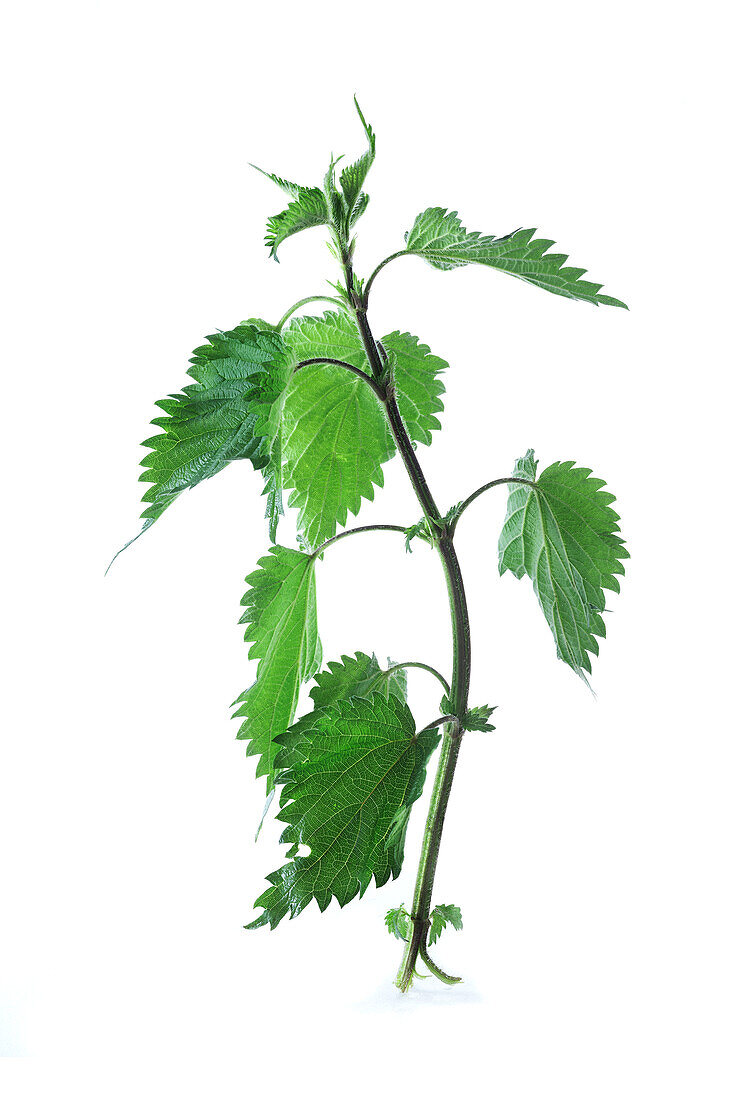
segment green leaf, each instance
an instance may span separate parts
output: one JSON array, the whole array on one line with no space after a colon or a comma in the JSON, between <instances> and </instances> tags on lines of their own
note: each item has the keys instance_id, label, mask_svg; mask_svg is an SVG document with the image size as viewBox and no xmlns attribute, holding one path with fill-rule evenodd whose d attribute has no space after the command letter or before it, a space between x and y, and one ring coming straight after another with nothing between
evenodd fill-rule
<instances>
[{"instance_id":1,"label":"green leaf","mask_svg":"<svg viewBox=\"0 0 747 1100\"><path fill-rule=\"evenodd\" d=\"M152 484L142 498L147 507L142 515L145 531L185 489L191 488L220 471L232 460L247 458L265 477L271 533L274 540L278 516L282 510L280 456L276 446L285 394L294 368L291 353L274 329L251 324L208 337L208 344L195 350L188 373L195 382L156 404L166 413L151 422L162 430L143 442L150 452L140 463L146 468L139 480Z\"/></svg>"},{"instance_id":2,"label":"green leaf","mask_svg":"<svg viewBox=\"0 0 747 1100\"><path fill-rule=\"evenodd\" d=\"M446 390L438 376L449 366L444 360L432 354L428 345L420 343L415 335L395 331L383 337L382 341L393 371L399 409L412 441L430 445L433 431L441 428L437 414L443 411L444 406L439 396Z\"/></svg>"},{"instance_id":3,"label":"green leaf","mask_svg":"<svg viewBox=\"0 0 747 1100\"><path fill-rule=\"evenodd\" d=\"M295 318L283 329L283 338L298 362L313 358L327 357L341 360L369 373L365 354L355 322L347 310L342 311L328 310L321 316L309 315Z\"/></svg>"},{"instance_id":4,"label":"green leaf","mask_svg":"<svg viewBox=\"0 0 747 1100\"><path fill-rule=\"evenodd\" d=\"M369 386L350 372L331 365L318 364L305 367L296 374L289 388L284 414L283 434L286 459L285 480L291 491L288 503L299 509L298 524L302 538L309 548L315 547L335 533L337 526L345 524L348 513L357 514L364 499L373 500L375 486L383 486L382 464L395 454L395 446L378 400Z\"/></svg>"},{"instance_id":5,"label":"green leaf","mask_svg":"<svg viewBox=\"0 0 747 1100\"><path fill-rule=\"evenodd\" d=\"M481 705L469 709L462 720L462 726L465 731L472 731L489 732L495 730L495 726L490 723L489 719L492 714L498 708L485 705Z\"/></svg>"},{"instance_id":6,"label":"green leaf","mask_svg":"<svg viewBox=\"0 0 747 1100\"><path fill-rule=\"evenodd\" d=\"M615 298L600 294L601 285L583 280L586 269L565 266L568 255L548 252L554 242L547 239L534 238L535 229L521 229L500 238L469 232L463 227L457 214L442 208L429 208L416 217L412 230L405 236L408 252L420 255L436 268L446 270L472 263L484 264L557 294L576 300L627 308L624 303Z\"/></svg>"},{"instance_id":7,"label":"green leaf","mask_svg":"<svg viewBox=\"0 0 747 1100\"><path fill-rule=\"evenodd\" d=\"M270 256L278 261L277 254L280 244L291 236L307 229L326 225L328 221L327 206L323 192L318 188L299 188L297 196L286 209L268 219L265 243L270 249ZM277 181L276 177L270 177Z\"/></svg>"},{"instance_id":8,"label":"green leaf","mask_svg":"<svg viewBox=\"0 0 747 1100\"><path fill-rule=\"evenodd\" d=\"M451 924L457 931L462 930L463 926L461 908L455 905L438 905L433 910L430 915L431 922L428 943L429 947L434 944L445 929L447 924Z\"/></svg>"},{"instance_id":9,"label":"green leaf","mask_svg":"<svg viewBox=\"0 0 747 1100\"><path fill-rule=\"evenodd\" d=\"M388 931L395 936L396 939L406 942L409 937L411 921L409 913L404 909L404 905L400 905L398 908L388 910L385 917L385 921Z\"/></svg>"},{"instance_id":10,"label":"green leaf","mask_svg":"<svg viewBox=\"0 0 747 1100\"><path fill-rule=\"evenodd\" d=\"M368 149L355 163L342 170L340 177L340 185L350 216L348 227L350 228L354 222L362 213L368 201L368 196L361 196L363 184L375 158L375 136L370 125L366 121L355 96L354 102L368 141Z\"/></svg>"},{"instance_id":11,"label":"green leaf","mask_svg":"<svg viewBox=\"0 0 747 1100\"><path fill-rule=\"evenodd\" d=\"M273 929L285 915L296 916L315 898L322 912L335 896L341 906L363 894L373 879L378 887L401 873L402 843L391 844L390 834L395 823L403 817L422 792L427 762L439 739L436 731L428 730L416 735L414 719L408 707L392 696L374 693L370 699L352 698L319 710L302 746L294 746L292 763L277 778L282 786L280 820L287 822L281 841L292 845L289 860L267 878L271 885L255 902L264 912L247 927L256 928L268 923ZM301 844L309 847L308 855L298 855ZM284 765L281 753L277 766Z\"/></svg>"},{"instance_id":12,"label":"green leaf","mask_svg":"<svg viewBox=\"0 0 747 1100\"><path fill-rule=\"evenodd\" d=\"M310 691L313 709L298 719L283 738L285 766L289 766L296 758L295 751L313 728L318 712L323 708L354 697L367 698L376 690L387 697L391 695L404 705L407 700L407 669L399 669L390 673L381 668L375 656L357 651L354 656L342 656L339 662L331 660L325 669L318 672L315 677L316 684Z\"/></svg>"},{"instance_id":13,"label":"green leaf","mask_svg":"<svg viewBox=\"0 0 747 1100\"><path fill-rule=\"evenodd\" d=\"M509 494L507 515L499 542L499 572L509 570L519 577L528 574L556 642L558 656L585 679L584 672L591 672L589 654L599 655L597 637L604 637L605 590L620 592L617 576L624 574L623 560L629 555L619 534L619 515L610 507L616 498L602 489L606 482L590 476L591 471L569 461L550 465L537 479L534 452L530 450L516 465L513 475L535 481L536 489L514 484Z\"/></svg>"},{"instance_id":14,"label":"green leaf","mask_svg":"<svg viewBox=\"0 0 747 1100\"><path fill-rule=\"evenodd\" d=\"M241 601L246 610L239 622L246 625L245 640L250 644L249 659L259 658L255 683L236 700L241 705L235 716L244 718L237 738L248 740L247 755L259 755L257 776L268 775L268 790L272 787L275 757L277 753L276 735L286 732L294 717L301 685L315 674L321 663L321 647L317 630L314 558L299 551L276 545L258 564L258 569L247 578L249 589Z\"/></svg>"}]
</instances>

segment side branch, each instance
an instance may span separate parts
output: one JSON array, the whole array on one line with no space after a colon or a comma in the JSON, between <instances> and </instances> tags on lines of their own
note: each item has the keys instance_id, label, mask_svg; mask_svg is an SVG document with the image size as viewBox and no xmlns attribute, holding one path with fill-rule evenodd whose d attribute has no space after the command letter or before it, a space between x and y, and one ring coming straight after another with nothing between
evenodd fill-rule
<instances>
[{"instance_id":1,"label":"side branch","mask_svg":"<svg viewBox=\"0 0 747 1100\"><path fill-rule=\"evenodd\" d=\"M533 489L537 489L536 483L525 479L513 477L506 477L504 478L496 479L487 483L476 490L464 501L459 504L456 509L450 523L451 531L453 532L459 520L469 505L485 492L494 487L509 484L521 484Z\"/></svg>"},{"instance_id":2,"label":"side branch","mask_svg":"<svg viewBox=\"0 0 747 1100\"><path fill-rule=\"evenodd\" d=\"M402 526L386 524L371 524L345 530L330 538L323 543L312 552L311 557L316 558L332 545L341 540L355 534L373 531L391 531L406 534L408 529Z\"/></svg>"},{"instance_id":3,"label":"side branch","mask_svg":"<svg viewBox=\"0 0 747 1100\"><path fill-rule=\"evenodd\" d=\"M305 359L296 365L295 370L297 371L307 366L319 364L327 364L341 367L353 373L364 381L368 385L372 388L379 400L384 401L385 397L384 392L377 382L369 375L358 367L339 359L323 357Z\"/></svg>"}]
</instances>

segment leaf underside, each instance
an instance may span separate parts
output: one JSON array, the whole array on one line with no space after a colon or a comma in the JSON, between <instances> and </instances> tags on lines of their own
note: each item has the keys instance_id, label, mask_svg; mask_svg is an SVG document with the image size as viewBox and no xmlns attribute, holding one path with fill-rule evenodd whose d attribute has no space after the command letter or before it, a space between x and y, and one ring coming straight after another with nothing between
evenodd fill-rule
<instances>
[{"instance_id":1,"label":"leaf underside","mask_svg":"<svg viewBox=\"0 0 747 1100\"><path fill-rule=\"evenodd\" d=\"M555 639L558 657L582 676L591 670L589 654L599 655L597 637L604 637L605 590L620 592L617 576L624 574L623 559L630 557L619 534L619 515L610 507L616 498L604 490L605 481L591 476L591 471L569 461L553 463L536 479L537 463L531 450L515 465L514 476L536 482L536 489L521 485L510 486L506 519L499 540L499 570L502 575L508 569L519 578L526 574L531 578L538 600Z\"/></svg>"},{"instance_id":2,"label":"leaf underside","mask_svg":"<svg viewBox=\"0 0 747 1100\"><path fill-rule=\"evenodd\" d=\"M393 695L375 692L368 698L352 698L315 710L314 723L292 747L292 762L277 778L282 786L280 819L288 824L280 840L292 845L287 863L267 877L271 885L254 903L264 910L247 928L257 928L267 923L273 929L285 915L296 916L315 898L322 912L335 897L341 906L362 895L372 880L379 886L401 873L404 826L411 807L422 791L427 762L440 737L433 729L416 735L414 719L408 707ZM309 846L308 855L298 855L300 845ZM281 750L277 763L280 768L285 761Z\"/></svg>"},{"instance_id":3,"label":"leaf underside","mask_svg":"<svg viewBox=\"0 0 747 1100\"><path fill-rule=\"evenodd\" d=\"M314 675L321 663L321 648L317 628L315 575L313 559L306 553L275 545L258 564L258 569L247 578L249 589L241 601L245 609L240 622L246 625L245 639L250 645L248 657L259 659L255 683L236 700L241 704L235 715L244 719L237 737L247 741L247 755L259 755L257 776L267 775L269 790L274 782L274 762L278 748L275 738L286 731L293 720L302 684Z\"/></svg>"},{"instance_id":4,"label":"leaf underside","mask_svg":"<svg viewBox=\"0 0 747 1100\"><path fill-rule=\"evenodd\" d=\"M284 480L291 491L289 503L299 510L298 527L306 547L316 547L346 522L348 514L357 515L363 499L372 500L377 486L383 486L383 465L397 452L381 404L365 381L335 365L313 364L296 373L290 385L284 408L282 435L285 458ZM427 444L440 424L437 415L444 408L440 396L445 389L438 376L448 365L409 333L394 332L382 338L393 372L403 419L414 440ZM354 321L348 313L330 311L319 317L304 317L291 322L283 335L297 362L318 358L337 358L369 373L365 356Z\"/></svg>"},{"instance_id":5,"label":"leaf underside","mask_svg":"<svg viewBox=\"0 0 747 1100\"><path fill-rule=\"evenodd\" d=\"M439 270L447 270L473 263L489 266L553 293L576 300L627 308L621 300L599 293L602 285L583 280L586 270L565 265L568 255L548 252L555 241L534 237L536 229L521 229L499 238L466 231L456 212L447 212L446 208L429 208L417 216L410 232L405 235L408 252L419 255Z\"/></svg>"}]
</instances>

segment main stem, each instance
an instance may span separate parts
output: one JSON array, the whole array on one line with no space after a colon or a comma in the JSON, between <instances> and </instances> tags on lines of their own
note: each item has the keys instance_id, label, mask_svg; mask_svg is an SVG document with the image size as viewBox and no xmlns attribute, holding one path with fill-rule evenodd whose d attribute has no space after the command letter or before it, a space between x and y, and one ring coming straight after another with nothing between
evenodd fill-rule
<instances>
[{"instance_id":1,"label":"main stem","mask_svg":"<svg viewBox=\"0 0 747 1100\"><path fill-rule=\"evenodd\" d=\"M433 972L447 982L456 980L443 973L427 956L427 943L434 879L446 811L463 734L461 720L466 712L471 668L470 628L463 579L451 532L444 522L427 483L398 408L394 383L387 377L386 362L370 330L366 306L356 290L349 253L341 249L349 301L354 310L359 333L373 377L384 386L383 401L390 428L421 508L439 534L436 545L444 569L451 613L453 657L449 710L457 718L446 726L426 823L411 910L411 933L396 980L397 987L404 993L410 987L418 958L422 957Z\"/></svg>"}]
</instances>

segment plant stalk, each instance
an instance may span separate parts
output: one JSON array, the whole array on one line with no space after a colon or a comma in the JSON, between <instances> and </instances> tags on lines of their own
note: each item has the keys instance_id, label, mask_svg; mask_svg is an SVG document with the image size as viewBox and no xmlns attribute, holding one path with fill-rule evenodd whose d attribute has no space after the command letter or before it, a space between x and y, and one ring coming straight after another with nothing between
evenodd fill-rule
<instances>
[{"instance_id":1,"label":"plant stalk","mask_svg":"<svg viewBox=\"0 0 747 1100\"><path fill-rule=\"evenodd\" d=\"M397 987L404 993L410 987L418 958L422 957L431 970L446 981L456 981L433 964L426 952L434 880L445 816L463 733L461 720L466 713L471 669L470 627L463 579L451 532L447 529L426 480L398 408L395 387L387 375L385 360L371 333L366 306L357 294L349 255L343 251L342 258L349 298L354 310L361 339L373 377L384 386L383 401L391 431L423 513L440 533L436 545L444 569L451 613L453 659L449 710L456 718L446 726L427 818L411 910L411 933L396 980Z\"/></svg>"}]
</instances>

